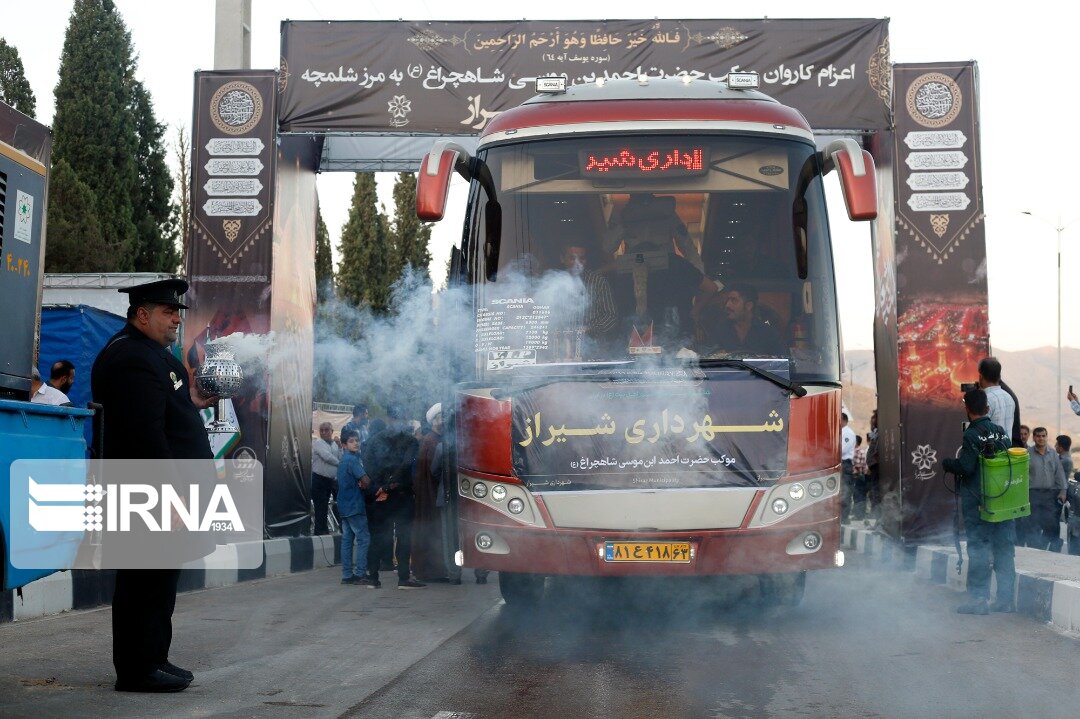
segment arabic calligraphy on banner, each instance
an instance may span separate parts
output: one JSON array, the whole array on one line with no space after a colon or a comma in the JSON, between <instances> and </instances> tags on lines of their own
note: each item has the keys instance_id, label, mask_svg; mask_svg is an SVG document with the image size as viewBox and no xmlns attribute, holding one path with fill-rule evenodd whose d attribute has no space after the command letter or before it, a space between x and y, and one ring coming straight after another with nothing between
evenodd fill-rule
<instances>
[{"instance_id":1,"label":"arabic calligraphy on banner","mask_svg":"<svg viewBox=\"0 0 1080 719\"><path fill-rule=\"evenodd\" d=\"M620 78L675 78L724 80L731 71L758 71L764 92L800 109L815 126L881 129L888 126L888 109L882 101L870 69L887 44L887 20L622 20L616 21L426 22L285 22L282 29L281 126L287 131L346 129L354 131L376 130L465 134L483 129L491 118L533 96L536 77L564 76L571 85Z\"/></svg>"},{"instance_id":2,"label":"arabic calligraphy on banner","mask_svg":"<svg viewBox=\"0 0 1080 719\"><path fill-rule=\"evenodd\" d=\"M741 371L710 371L693 380L652 381L626 384L621 378L617 390L604 383L561 382L529 390L514 396L512 418L512 452L515 471L531 489L613 489L646 486L686 487L755 485L778 479L786 470L789 399L782 389Z\"/></svg>"}]
</instances>

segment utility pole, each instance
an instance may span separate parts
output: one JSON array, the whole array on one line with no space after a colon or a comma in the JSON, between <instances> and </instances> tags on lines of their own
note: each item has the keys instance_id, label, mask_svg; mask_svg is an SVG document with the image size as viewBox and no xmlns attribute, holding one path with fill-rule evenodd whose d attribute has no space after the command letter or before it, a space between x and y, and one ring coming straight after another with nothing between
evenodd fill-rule
<instances>
[{"instance_id":1,"label":"utility pole","mask_svg":"<svg viewBox=\"0 0 1080 719\"><path fill-rule=\"evenodd\" d=\"M214 70L251 69L251 0L216 0L214 55Z\"/></svg>"}]
</instances>

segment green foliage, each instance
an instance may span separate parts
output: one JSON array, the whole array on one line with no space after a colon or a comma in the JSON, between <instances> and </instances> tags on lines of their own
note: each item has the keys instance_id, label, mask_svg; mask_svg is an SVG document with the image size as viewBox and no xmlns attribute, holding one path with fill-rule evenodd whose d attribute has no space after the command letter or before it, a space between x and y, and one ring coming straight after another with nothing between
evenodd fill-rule
<instances>
[{"instance_id":1,"label":"green foliage","mask_svg":"<svg viewBox=\"0 0 1080 719\"><path fill-rule=\"evenodd\" d=\"M106 245L111 249L109 271L177 271L180 259L176 246L178 231L170 200L173 184L165 162L164 127L156 121L150 96L134 75L136 66L129 32L111 0L75 0L62 52L54 120L54 162L65 161L92 193L98 224ZM50 212L56 212L55 200L50 203Z\"/></svg>"},{"instance_id":2,"label":"green foliage","mask_svg":"<svg viewBox=\"0 0 1080 719\"><path fill-rule=\"evenodd\" d=\"M67 162L61 159L54 163L50 177L49 202L50 206L47 229L45 267L47 272L71 273L78 272L102 272L111 270L113 266L113 250L104 239L95 211L95 199L92 191L86 183L81 182Z\"/></svg>"},{"instance_id":3,"label":"green foliage","mask_svg":"<svg viewBox=\"0 0 1080 719\"><path fill-rule=\"evenodd\" d=\"M166 150L164 142L166 127L157 121L150 96L141 82L136 80L132 84L131 110L134 115L138 147L136 159L138 180L133 201L133 210L137 233L134 255L134 270L144 272L176 272L180 264L178 245L180 226L179 216L171 200L174 184L166 162Z\"/></svg>"},{"instance_id":4,"label":"green foliage","mask_svg":"<svg viewBox=\"0 0 1080 719\"><path fill-rule=\"evenodd\" d=\"M406 266L410 266L416 271L428 276L431 256L428 246L430 242L431 232L430 224L421 222L416 215L416 176L411 173L399 173L395 181L393 192L394 205L393 242L396 250L395 257L395 275L399 275Z\"/></svg>"},{"instance_id":5,"label":"green foliage","mask_svg":"<svg viewBox=\"0 0 1080 719\"><path fill-rule=\"evenodd\" d=\"M18 51L14 46L8 45L4 39L0 37L0 100L13 107L20 112L30 117L35 117L36 107L36 99L25 76L24 67Z\"/></svg>"},{"instance_id":6,"label":"green foliage","mask_svg":"<svg viewBox=\"0 0 1080 719\"><path fill-rule=\"evenodd\" d=\"M317 209L316 240L315 269L315 278L318 302L323 303L333 296L334 288L334 277L331 246L328 230L322 217L321 209Z\"/></svg>"},{"instance_id":7,"label":"green foliage","mask_svg":"<svg viewBox=\"0 0 1080 719\"><path fill-rule=\"evenodd\" d=\"M355 306L366 305L378 312L385 312L389 304L391 284L397 279L397 273L393 271L394 255L386 216L378 209L375 178L373 173L357 173L348 218L342 230L339 246L340 261L336 278L337 290L341 297Z\"/></svg>"}]
</instances>

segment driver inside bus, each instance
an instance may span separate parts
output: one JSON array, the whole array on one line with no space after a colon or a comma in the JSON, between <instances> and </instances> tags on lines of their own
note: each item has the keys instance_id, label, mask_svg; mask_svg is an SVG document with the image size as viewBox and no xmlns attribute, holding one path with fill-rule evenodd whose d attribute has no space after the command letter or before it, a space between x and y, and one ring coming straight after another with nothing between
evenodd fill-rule
<instances>
[{"instance_id":1,"label":"driver inside bus","mask_svg":"<svg viewBox=\"0 0 1080 719\"><path fill-rule=\"evenodd\" d=\"M751 285L739 282L727 286L720 303L711 303L702 309L698 330L699 345L702 355L727 355L741 357L786 357L787 351L776 322L759 309L758 291ZM716 316L715 310L720 310L720 316Z\"/></svg>"}]
</instances>

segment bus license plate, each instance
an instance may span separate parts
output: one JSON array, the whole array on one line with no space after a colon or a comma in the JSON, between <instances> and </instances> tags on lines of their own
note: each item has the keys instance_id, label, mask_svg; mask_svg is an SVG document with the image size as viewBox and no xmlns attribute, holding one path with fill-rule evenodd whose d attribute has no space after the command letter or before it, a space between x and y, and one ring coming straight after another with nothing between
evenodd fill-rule
<instances>
[{"instance_id":1,"label":"bus license plate","mask_svg":"<svg viewBox=\"0 0 1080 719\"><path fill-rule=\"evenodd\" d=\"M605 542L605 562L653 562L676 563L689 563L691 559L691 546L689 542Z\"/></svg>"}]
</instances>

